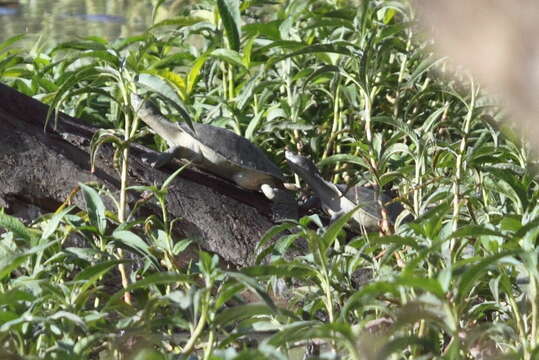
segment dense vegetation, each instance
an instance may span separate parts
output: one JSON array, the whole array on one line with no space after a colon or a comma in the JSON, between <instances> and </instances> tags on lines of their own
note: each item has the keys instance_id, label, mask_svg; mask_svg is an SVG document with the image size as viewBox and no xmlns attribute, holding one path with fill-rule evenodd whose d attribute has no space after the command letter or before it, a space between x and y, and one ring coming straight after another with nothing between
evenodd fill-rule
<instances>
[{"instance_id":1,"label":"dense vegetation","mask_svg":"<svg viewBox=\"0 0 539 360\"><path fill-rule=\"evenodd\" d=\"M17 48L17 37L0 44L0 80L61 110L106 128L94 137L94 147L111 140L125 156L127 143L145 134L133 117L128 94L144 89L159 97L163 112L173 119L206 122L226 127L264 147L284 170L284 147L296 149L318 161L327 179L337 182L370 183L397 192L413 222L397 224L394 234L359 236L345 242L344 218L324 228L315 216L280 225L261 241L261 258L269 256L272 260L234 273L218 269L216 257L203 252L190 268L178 268L169 259L183 250L187 241L172 238L168 216L146 223L127 214L120 198L116 215L105 210L99 195L107 190L82 186L88 209L61 208L27 226L0 212L0 226L7 230L0 238L0 358L63 359L131 358L141 359L214 358L237 359L301 357L306 346L334 358L366 359L493 358L497 353L514 359L534 359L539 354L538 335L537 186L527 150L496 128L503 114L468 75L453 74L447 61L432 55L429 42L417 32L413 10L406 1L364 1L352 7L343 1L292 1L279 4L263 1L218 0L197 2L177 16L156 24L143 34L111 42L93 37L30 53ZM123 302L124 290L111 295L103 279L119 265L118 248L131 248L144 255L145 263L131 274L132 305ZM299 236L308 240L309 254L286 261L282 255ZM246 287L259 296L261 303L229 305ZM285 282L287 301L276 304L268 294ZM87 240L89 249L63 246L73 235ZM293 232L268 248L268 239L284 228ZM155 147L164 150L163 141L155 137ZM117 170L124 173L128 165L124 159Z\"/></svg>"}]
</instances>

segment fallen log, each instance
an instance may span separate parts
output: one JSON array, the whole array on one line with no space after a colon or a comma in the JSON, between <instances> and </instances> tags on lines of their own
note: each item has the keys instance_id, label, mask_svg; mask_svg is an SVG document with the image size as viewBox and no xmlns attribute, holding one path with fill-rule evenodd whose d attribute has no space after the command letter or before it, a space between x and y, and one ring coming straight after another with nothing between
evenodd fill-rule
<instances>
[{"instance_id":1,"label":"fallen log","mask_svg":"<svg viewBox=\"0 0 539 360\"><path fill-rule=\"evenodd\" d=\"M80 182L96 182L104 185L113 193L117 194L120 186L119 174L112 165L113 146L102 146L96 160L95 172L90 172L89 146L91 137L98 129L65 114L61 114L56 128L48 127L44 132L44 125L49 106L0 83L0 200L0 207L5 209L6 213L31 221L41 214L53 211L67 199ZM271 220L271 204L262 194L243 190L229 182L194 169L185 169L171 184L167 197L167 206L170 217L179 219L174 228L176 238L191 238L204 249L217 254L230 265L243 266L253 263L255 244L272 225ZM128 185L142 185L161 184L176 168L171 166L160 169L152 168L140 160L142 156L153 152L142 146L136 145L131 148L130 167ZM140 209L140 214L161 214L157 206L146 205ZM85 208L83 197L79 194L73 198L73 203L81 209ZM140 197L140 193L130 192L129 202L132 206Z\"/></svg>"}]
</instances>

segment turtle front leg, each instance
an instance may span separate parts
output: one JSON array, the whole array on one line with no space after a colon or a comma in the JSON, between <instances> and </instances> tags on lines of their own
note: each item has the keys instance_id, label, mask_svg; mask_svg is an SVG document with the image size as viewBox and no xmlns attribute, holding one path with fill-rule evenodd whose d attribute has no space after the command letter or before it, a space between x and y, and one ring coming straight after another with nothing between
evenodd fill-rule
<instances>
[{"instance_id":1,"label":"turtle front leg","mask_svg":"<svg viewBox=\"0 0 539 360\"><path fill-rule=\"evenodd\" d=\"M203 155L198 151L194 151L185 147L180 145L170 147L165 151L149 158L143 160L150 163L151 166L155 168L159 168L164 166L169 163L175 158L180 159L185 159L193 162L195 165L201 163L204 159Z\"/></svg>"},{"instance_id":2,"label":"turtle front leg","mask_svg":"<svg viewBox=\"0 0 539 360\"><path fill-rule=\"evenodd\" d=\"M163 167L165 165L171 162L172 159L176 157L180 154L182 149L181 146L173 146L168 149L164 152L158 154L154 156L148 157L143 158L143 161L149 163L152 167L157 168Z\"/></svg>"}]
</instances>

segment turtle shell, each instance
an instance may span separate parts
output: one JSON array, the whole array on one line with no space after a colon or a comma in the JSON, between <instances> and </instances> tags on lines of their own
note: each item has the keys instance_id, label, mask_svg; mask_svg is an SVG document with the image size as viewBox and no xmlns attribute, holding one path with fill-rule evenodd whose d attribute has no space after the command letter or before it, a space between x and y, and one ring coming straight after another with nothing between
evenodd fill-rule
<instances>
[{"instance_id":1,"label":"turtle shell","mask_svg":"<svg viewBox=\"0 0 539 360\"><path fill-rule=\"evenodd\" d=\"M382 203L386 204L392 200L392 198L386 194L375 189L357 185L349 187L345 184L336 184L338 188L344 196L356 205L361 205L361 210L378 220L381 220L381 209L377 201L381 198ZM391 223L395 223L396 219L403 209L399 203L392 203L386 206L388 213L389 219Z\"/></svg>"},{"instance_id":2,"label":"turtle shell","mask_svg":"<svg viewBox=\"0 0 539 360\"><path fill-rule=\"evenodd\" d=\"M215 156L226 160L231 168L237 168L246 170L252 173L262 173L270 176L282 182L284 179L280 168L273 163L268 157L265 152L244 137L238 135L227 129L211 125L199 123L192 123L193 129L187 123L178 123L182 130L207 149L214 153Z\"/></svg>"}]
</instances>

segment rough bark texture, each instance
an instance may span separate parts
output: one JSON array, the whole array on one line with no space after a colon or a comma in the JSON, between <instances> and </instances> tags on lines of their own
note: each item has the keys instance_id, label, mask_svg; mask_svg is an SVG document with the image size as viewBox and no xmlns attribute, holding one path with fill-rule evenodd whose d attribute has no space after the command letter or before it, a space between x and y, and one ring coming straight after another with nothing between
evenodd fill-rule
<instances>
[{"instance_id":1,"label":"rough bark texture","mask_svg":"<svg viewBox=\"0 0 539 360\"><path fill-rule=\"evenodd\" d=\"M0 207L5 208L6 212L30 221L42 213L51 212L68 199L79 182L95 182L103 184L114 194L118 194L120 183L118 172L112 166L113 150L110 146L102 146L97 158L95 172L90 173L89 146L91 137L97 129L86 125L81 121L62 114L55 131L49 128L44 132L44 122L48 110L47 106L0 83ZM183 236L193 239L204 249L216 253L229 263L241 266L250 264L254 257L254 248L258 240L271 226L271 204L259 193L245 191L226 181L192 169L187 169L176 178L169 189L168 200L168 210L171 217L181 219L176 226L178 239ZM153 169L139 160L141 156L152 151L140 146L135 146L131 149L129 180L129 185L142 185L161 184L175 168L169 167L162 170ZM149 205L142 208L139 215L160 214L156 205ZM82 209L86 208L80 193L73 197L73 203ZM130 205L140 199L140 193L131 192L129 199Z\"/></svg>"}]
</instances>

